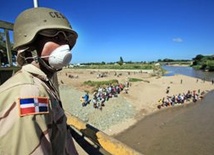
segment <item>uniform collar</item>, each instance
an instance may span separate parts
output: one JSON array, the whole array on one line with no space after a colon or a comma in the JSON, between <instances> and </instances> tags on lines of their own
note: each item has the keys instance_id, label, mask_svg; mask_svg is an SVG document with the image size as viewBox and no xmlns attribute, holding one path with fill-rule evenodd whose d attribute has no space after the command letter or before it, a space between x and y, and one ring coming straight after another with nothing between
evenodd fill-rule
<instances>
[{"instance_id":1,"label":"uniform collar","mask_svg":"<svg viewBox=\"0 0 214 155\"><path fill-rule=\"evenodd\" d=\"M26 64L28 65L24 65L22 68L22 70L26 71L37 76L38 77L43 80L48 81L47 75L41 70L37 67L31 64Z\"/></svg>"}]
</instances>

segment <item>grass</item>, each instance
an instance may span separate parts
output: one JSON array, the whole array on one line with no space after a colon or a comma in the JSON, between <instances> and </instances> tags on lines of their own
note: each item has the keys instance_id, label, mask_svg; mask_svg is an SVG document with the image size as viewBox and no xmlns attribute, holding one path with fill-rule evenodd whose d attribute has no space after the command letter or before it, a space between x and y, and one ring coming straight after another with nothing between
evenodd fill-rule
<instances>
[{"instance_id":1,"label":"grass","mask_svg":"<svg viewBox=\"0 0 214 155\"><path fill-rule=\"evenodd\" d=\"M129 82L136 82L143 81L143 79L133 78L129 78Z\"/></svg>"},{"instance_id":2,"label":"grass","mask_svg":"<svg viewBox=\"0 0 214 155\"><path fill-rule=\"evenodd\" d=\"M111 85L115 85L119 83L118 80L114 79L113 80L103 81L93 81L89 80L84 82L83 84L86 85L96 88L103 87ZM129 78L129 82L137 82L141 81L148 82L148 81L142 79L134 78Z\"/></svg>"},{"instance_id":3,"label":"grass","mask_svg":"<svg viewBox=\"0 0 214 155\"><path fill-rule=\"evenodd\" d=\"M149 83L149 81L147 80L135 78L129 78L129 82L137 82L141 81Z\"/></svg>"},{"instance_id":4,"label":"grass","mask_svg":"<svg viewBox=\"0 0 214 155\"><path fill-rule=\"evenodd\" d=\"M88 80L90 81L86 81L82 84L87 85L93 87L98 88L102 86L102 87L110 85L115 85L119 83L118 80L114 79L113 80L103 81L94 81Z\"/></svg>"},{"instance_id":5,"label":"grass","mask_svg":"<svg viewBox=\"0 0 214 155\"><path fill-rule=\"evenodd\" d=\"M78 68L93 69L117 69L122 70L124 69L137 70L135 69L140 70L148 70L153 69L153 65L151 64L125 64L121 65L115 64L107 64L103 65L88 65L77 67L74 68Z\"/></svg>"}]
</instances>

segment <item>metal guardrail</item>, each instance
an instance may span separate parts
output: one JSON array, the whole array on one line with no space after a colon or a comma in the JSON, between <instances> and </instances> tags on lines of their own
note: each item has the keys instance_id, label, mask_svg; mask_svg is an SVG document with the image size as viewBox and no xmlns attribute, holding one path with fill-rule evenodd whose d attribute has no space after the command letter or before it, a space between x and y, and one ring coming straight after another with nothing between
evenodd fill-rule
<instances>
[{"instance_id":1,"label":"metal guardrail","mask_svg":"<svg viewBox=\"0 0 214 155\"><path fill-rule=\"evenodd\" d=\"M13 25L15 24L4 21L0 20L0 28L4 30L5 40L6 38L5 42L6 40L5 44L6 44L7 55L9 66L12 66L12 57L11 48L10 39L9 32L10 30L13 31ZM1 63L0 65L1 67Z\"/></svg>"},{"instance_id":2,"label":"metal guardrail","mask_svg":"<svg viewBox=\"0 0 214 155\"><path fill-rule=\"evenodd\" d=\"M84 122L80 119L68 113L67 114L67 124L75 128L94 143L105 150L109 153L113 155L143 155L125 144L117 140L101 131L90 125Z\"/></svg>"},{"instance_id":3,"label":"metal guardrail","mask_svg":"<svg viewBox=\"0 0 214 155\"><path fill-rule=\"evenodd\" d=\"M17 71L21 68L19 67L13 66L12 59L11 45L10 40L9 31L13 31L13 26L14 24L12 23L0 20L0 29L3 29L3 31L5 38L5 43L6 51L8 62L9 63L7 67L2 67L1 60L0 61L0 86L3 83L9 78Z\"/></svg>"},{"instance_id":4,"label":"metal guardrail","mask_svg":"<svg viewBox=\"0 0 214 155\"><path fill-rule=\"evenodd\" d=\"M16 72L21 68L19 67L3 67L1 68L0 66L0 86L2 84L13 75L16 73L14 72Z\"/></svg>"}]
</instances>

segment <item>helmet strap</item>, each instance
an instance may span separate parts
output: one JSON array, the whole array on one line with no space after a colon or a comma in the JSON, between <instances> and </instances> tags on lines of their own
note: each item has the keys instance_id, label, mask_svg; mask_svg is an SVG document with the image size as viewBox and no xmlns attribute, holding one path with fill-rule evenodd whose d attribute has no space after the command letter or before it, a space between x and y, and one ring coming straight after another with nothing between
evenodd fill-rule
<instances>
[{"instance_id":1,"label":"helmet strap","mask_svg":"<svg viewBox=\"0 0 214 155\"><path fill-rule=\"evenodd\" d=\"M60 71L53 68L49 65L48 66L47 62L44 61L41 57L37 57L38 58L34 59L36 63L36 61L40 64L41 70L42 70L46 73L52 74L58 71Z\"/></svg>"}]
</instances>

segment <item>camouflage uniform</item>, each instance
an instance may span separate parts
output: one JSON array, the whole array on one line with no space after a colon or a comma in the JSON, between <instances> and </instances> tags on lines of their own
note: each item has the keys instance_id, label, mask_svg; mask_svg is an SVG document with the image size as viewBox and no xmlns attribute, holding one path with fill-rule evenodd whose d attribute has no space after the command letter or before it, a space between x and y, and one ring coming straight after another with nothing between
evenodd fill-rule
<instances>
[{"instance_id":1,"label":"camouflage uniform","mask_svg":"<svg viewBox=\"0 0 214 155\"><path fill-rule=\"evenodd\" d=\"M35 66L30 64L26 65L12 77L7 81L0 87L0 155L21 155L36 154L43 155L41 154L49 155L54 154L58 155L71 154L77 154L71 136L68 132L66 124L66 117L62 108L58 94L56 90L43 72ZM22 102L28 99L36 100L42 99L47 103L43 104L47 106L45 111L34 111L36 112L28 111L23 111ZM33 108L36 108L36 102Z\"/></svg>"}]
</instances>

